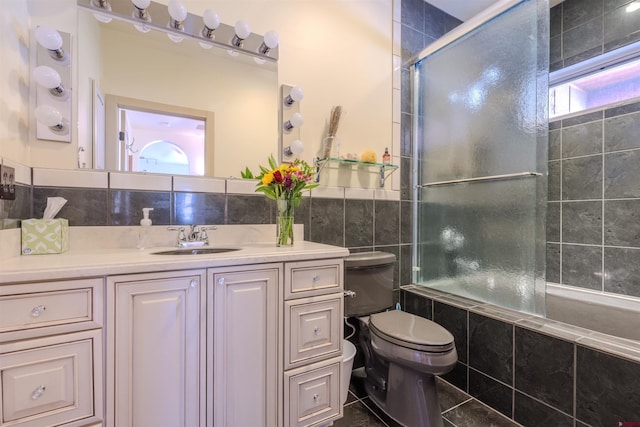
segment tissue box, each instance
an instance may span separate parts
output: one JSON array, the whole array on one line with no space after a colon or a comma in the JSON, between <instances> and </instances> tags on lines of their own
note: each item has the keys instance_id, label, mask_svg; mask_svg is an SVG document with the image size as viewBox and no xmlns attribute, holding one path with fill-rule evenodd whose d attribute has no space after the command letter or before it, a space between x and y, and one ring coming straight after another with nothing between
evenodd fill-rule
<instances>
[{"instance_id":1,"label":"tissue box","mask_svg":"<svg viewBox=\"0 0 640 427\"><path fill-rule=\"evenodd\" d=\"M62 253L68 250L69 240L68 219L29 219L22 221L22 254L25 255Z\"/></svg>"}]
</instances>

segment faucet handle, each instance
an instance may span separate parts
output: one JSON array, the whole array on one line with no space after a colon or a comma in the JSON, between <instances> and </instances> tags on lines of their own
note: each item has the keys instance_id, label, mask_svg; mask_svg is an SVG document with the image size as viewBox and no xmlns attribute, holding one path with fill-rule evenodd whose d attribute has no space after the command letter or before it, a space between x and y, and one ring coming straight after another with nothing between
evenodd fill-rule
<instances>
[{"instance_id":1,"label":"faucet handle","mask_svg":"<svg viewBox=\"0 0 640 427\"><path fill-rule=\"evenodd\" d=\"M209 244L209 240L207 232L207 230L215 230L218 228L215 226L201 226L200 229L200 240L204 242L205 246Z\"/></svg>"},{"instance_id":2,"label":"faucet handle","mask_svg":"<svg viewBox=\"0 0 640 427\"><path fill-rule=\"evenodd\" d=\"M185 227L181 226L170 226L166 228L169 230L175 230L179 231L177 239L178 244L179 246L181 241L182 242L186 240L186 236L184 232L185 231Z\"/></svg>"}]
</instances>

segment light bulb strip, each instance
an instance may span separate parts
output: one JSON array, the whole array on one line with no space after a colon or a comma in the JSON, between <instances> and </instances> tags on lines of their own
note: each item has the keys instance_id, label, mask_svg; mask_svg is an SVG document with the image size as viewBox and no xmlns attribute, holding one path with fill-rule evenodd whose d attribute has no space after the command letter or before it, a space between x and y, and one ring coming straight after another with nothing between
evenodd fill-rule
<instances>
[{"instance_id":1,"label":"light bulb strip","mask_svg":"<svg viewBox=\"0 0 640 427\"><path fill-rule=\"evenodd\" d=\"M295 159L297 155L291 147L295 143L301 146L300 138L300 128L303 124L302 116L292 119L295 115L300 115L300 101L287 104L287 98L290 98L291 90L296 86L284 85L280 86L279 101L280 99L278 117L279 139L278 144L279 162L289 162ZM292 121L300 125L295 127Z\"/></svg>"},{"instance_id":2,"label":"light bulb strip","mask_svg":"<svg viewBox=\"0 0 640 427\"><path fill-rule=\"evenodd\" d=\"M181 37L227 50L231 49L235 51L273 63L277 62L279 58L279 51L278 47L273 48L264 54L259 51L265 37L254 32L240 42L240 46L232 44L232 40L236 36L234 26L222 23L213 31L207 31L204 25L202 16L188 12L186 18L182 22L182 30L167 26L167 23L173 21L169 14L167 5L152 1L149 7L145 11L150 20L138 19L132 15L132 10L136 9L131 0L108 0L112 10L99 9L92 4L92 0L77 0L77 6L93 13L98 11L102 14L118 20L134 24L144 24L147 28Z\"/></svg>"},{"instance_id":3,"label":"light bulb strip","mask_svg":"<svg viewBox=\"0 0 640 427\"><path fill-rule=\"evenodd\" d=\"M63 61L52 58L50 50L44 47L34 40L35 55L35 66L32 70L32 77L35 103L33 112L35 125L35 137L40 140L49 141L72 142L72 136L72 103L71 99L72 85L72 72L73 62L70 55L72 51L72 38L70 34L57 30L62 40L61 50L66 52ZM45 124L41 121L43 117L38 117L38 109L42 110L42 108L54 110L61 116L57 123L52 123L48 121L45 114ZM52 68L45 74L47 78L43 79L41 73L34 70Z\"/></svg>"}]
</instances>

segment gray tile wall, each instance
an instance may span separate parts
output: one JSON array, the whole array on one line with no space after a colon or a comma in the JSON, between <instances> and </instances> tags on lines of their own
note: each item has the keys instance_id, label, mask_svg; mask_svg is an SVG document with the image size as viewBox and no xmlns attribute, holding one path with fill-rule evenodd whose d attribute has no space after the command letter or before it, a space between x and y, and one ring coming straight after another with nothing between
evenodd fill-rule
<instances>
[{"instance_id":1,"label":"gray tile wall","mask_svg":"<svg viewBox=\"0 0 640 427\"><path fill-rule=\"evenodd\" d=\"M626 9L633 0L566 0L551 9L550 71L554 71L577 63L634 42L640 40L640 10L628 13Z\"/></svg>"},{"instance_id":2,"label":"gray tile wall","mask_svg":"<svg viewBox=\"0 0 640 427\"><path fill-rule=\"evenodd\" d=\"M637 420L640 389L640 363L582 345L578 339L565 339L525 327L522 322L508 316L488 316L471 303L462 300L455 302L445 293L417 291L403 288L400 294L406 311L435 321L453 333L455 339L459 362L454 370L443 378L488 405L525 426L556 426L560 427L585 426L612 426L620 422Z\"/></svg>"},{"instance_id":3,"label":"gray tile wall","mask_svg":"<svg viewBox=\"0 0 640 427\"><path fill-rule=\"evenodd\" d=\"M548 215L547 220L547 280L552 282L601 291L640 297L640 239L640 143L640 103L636 102L554 122L550 126Z\"/></svg>"}]
</instances>

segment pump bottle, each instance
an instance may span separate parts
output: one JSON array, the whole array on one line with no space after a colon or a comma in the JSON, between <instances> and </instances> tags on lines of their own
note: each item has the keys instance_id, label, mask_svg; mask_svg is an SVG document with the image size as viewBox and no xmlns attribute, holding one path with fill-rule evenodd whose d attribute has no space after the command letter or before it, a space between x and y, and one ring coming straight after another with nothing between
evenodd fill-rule
<instances>
[{"instance_id":1,"label":"pump bottle","mask_svg":"<svg viewBox=\"0 0 640 427\"><path fill-rule=\"evenodd\" d=\"M143 217L140 222L140 226L137 249L145 249L151 247L150 237L150 233L152 222L149 216L149 212L155 210L152 208L143 208Z\"/></svg>"}]
</instances>

